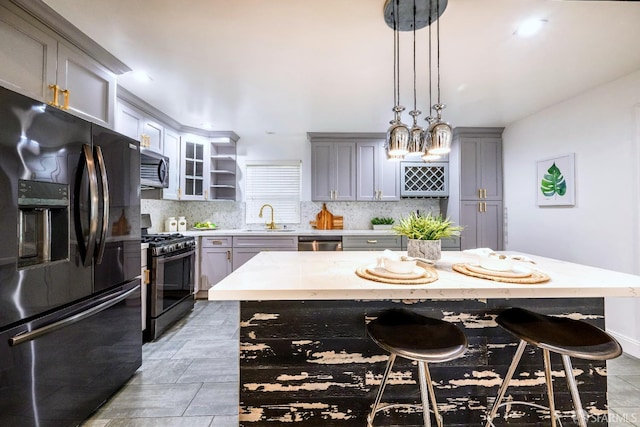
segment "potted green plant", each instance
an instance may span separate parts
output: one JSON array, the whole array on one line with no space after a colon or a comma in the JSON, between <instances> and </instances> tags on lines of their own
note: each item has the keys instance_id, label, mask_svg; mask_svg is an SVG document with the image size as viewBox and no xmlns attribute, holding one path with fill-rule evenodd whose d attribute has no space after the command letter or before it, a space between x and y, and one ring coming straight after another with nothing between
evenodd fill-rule
<instances>
[{"instance_id":1,"label":"potted green plant","mask_svg":"<svg viewBox=\"0 0 640 427\"><path fill-rule=\"evenodd\" d=\"M371 223L374 230L378 230L391 229L395 221L393 218L387 217L375 217L371 219Z\"/></svg>"},{"instance_id":2,"label":"potted green plant","mask_svg":"<svg viewBox=\"0 0 640 427\"><path fill-rule=\"evenodd\" d=\"M428 260L435 261L441 258L441 239L450 237L459 234L463 227L455 226L449 218L444 218L440 215L433 215L430 213L424 216L411 212L408 216L400 219L396 225L391 228L397 234L406 236L408 240L407 245L407 252L409 257L423 258Z\"/></svg>"}]
</instances>

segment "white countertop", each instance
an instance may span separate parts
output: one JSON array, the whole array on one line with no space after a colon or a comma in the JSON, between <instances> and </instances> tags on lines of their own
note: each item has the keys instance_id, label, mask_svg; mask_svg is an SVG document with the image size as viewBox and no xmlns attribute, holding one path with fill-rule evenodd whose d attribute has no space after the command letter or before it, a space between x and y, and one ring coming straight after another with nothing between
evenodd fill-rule
<instances>
[{"instance_id":1,"label":"white countertop","mask_svg":"<svg viewBox=\"0 0 640 427\"><path fill-rule=\"evenodd\" d=\"M355 235L390 235L397 236L392 230L353 230L335 229L329 230L307 229L282 229L274 230L258 229L254 230L242 229L226 229L204 230L191 230L179 232L188 236L233 236L240 235L244 236L248 235L255 236L298 236L302 235L307 236L321 235L332 236Z\"/></svg>"},{"instance_id":2,"label":"white countertop","mask_svg":"<svg viewBox=\"0 0 640 427\"><path fill-rule=\"evenodd\" d=\"M459 252L445 251L435 267L440 279L432 283L419 285L389 284L372 281L356 276L356 267L374 264L381 252L263 252L257 255L209 290L209 300L313 300L378 299L453 299L581 297L640 297L640 276L633 275L526 254L536 264L517 262L524 267L532 267L549 275L552 280L539 284L511 284L470 277L453 271L450 266L455 263L476 262L477 257Z\"/></svg>"},{"instance_id":3,"label":"white countertop","mask_svg":"<svg viewBox=\"0 0 640 427\"><path fill-rule=\"evenodd\" d=\"M387 235L398 236L392 230L319 230L313 229L280 229L271 231L263 229L257 229L253 230L245 229L227 229L205 230L195 230L179 231L186 236L276 236L358 236L381 235Z\"/></svg>"}]
</instances>

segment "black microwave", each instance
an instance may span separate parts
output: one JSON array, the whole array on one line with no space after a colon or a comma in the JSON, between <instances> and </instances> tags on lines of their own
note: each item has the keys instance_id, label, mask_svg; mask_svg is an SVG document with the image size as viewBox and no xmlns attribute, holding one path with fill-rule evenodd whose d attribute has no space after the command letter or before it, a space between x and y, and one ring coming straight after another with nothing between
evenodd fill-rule
<instances>
[{"instance_id":1,"label":"black microwave","mask_svg":"<svg viewBox=\"0 0 640 427\"><path fill-rule=\"evenodd\" d=\"M141 149L140 158L140 164L141 178L140 180L141 188L168 188L169 184L169 169L170 165L169 158L161 154L149 150Z\"/></svg>"}]
</instances>

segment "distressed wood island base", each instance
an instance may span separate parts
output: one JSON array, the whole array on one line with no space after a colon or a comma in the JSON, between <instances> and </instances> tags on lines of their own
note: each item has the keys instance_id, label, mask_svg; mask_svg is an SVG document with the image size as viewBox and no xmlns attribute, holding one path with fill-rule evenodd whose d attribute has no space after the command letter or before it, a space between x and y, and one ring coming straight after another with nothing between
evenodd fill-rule
<instances>
[{"instance_id":1,"label":"distressed wood island base","mask_svg":"<svg viewBox=\"0 0 640 427\"><path fill-rule=\"evenodd\" d=\"M551 283L536 285L507 285L458 275L448 267L466 256L459 253L447 254L438 267L439 280L426 286L386 285L359 278L353 273L359 264L375 259L376 253L305 253L262 253L209 291L209 299L235 299L241 301L240 336L240 388L239 419L242 426L366 426L366 417L374 400L388 356L366 335L365 324L384 309L402 306L423 314L452 322L463 328L469 340L469 351L462 357L446 363L429 365L440 410L446 426L482 426L488 406L492 403L517 346L517 341L496 325L494 319L502 309L515 305L545 314L572 316L604 328L604 295L633 296L640 287L639 277L536 257L536 267L552 276ZM606 363L574 359L574 369L584 408L588 413L590 426L607 426ZM542 354L528 346L507 395L517 401L526 401L547 406ZM399 357L382 401L415 403L420 401L416 365ZM556 406L565 425L572 425L572 406L560 359L552 354ZM549 417L545 411L528 406L512 405L509 420L496 419L496 425L538 426ZM376 415L376 426L395 425L422 426L422 413L413 410L393 409ZM345 298L335 298L341 286ZM273 292L270 298L264 298L269 287ZM572 281L582 281L582 285L569 286ZM388 298L380 298L385 288ZM545 297L546 291L554 298Z\"/></svg>"},{"instance_id":2,"label":"distressed wood island base","mask_svg":"<svg viewBox=\"0 0 640 427\"><path fill-rule=\"evenodd\" d=\"M452 322L464 328L469 342L468 352L461 358L446 363L429 364L440 410L446 426L480 426L516 350L517 341L498 327L493 320L500 310L512 306L519 306L547 314L570 314L575 318L585 319L600 327L604 326L602 298L582 299L475 300L387 301L241 301L240 359L240 423L245 426L281 426L291 422L306 426L366 426L366 418L383 374L388 354L381 349L366 335L365 323L386 308L403 306L420 313ZM606 363L574 359L574 367L584 407L590 415L590 425L608 425L597 421L598 416L606 413ZM547 406L542 359L542 354L528 347L509 393L515 400L524 400ZM398 358L382 401L420 403L416 365L405 359ZM563 378L561 357L552 357L557 408L567 417L571 417L571 398ZM391 410L376 415L376 425L421 426L422 412ZM540 420L548 418L542 411L520 405L513 407L508 425L539 426ZM503 420L496 420L496 425L506 425Z\"/></svg>"}]
</instances>

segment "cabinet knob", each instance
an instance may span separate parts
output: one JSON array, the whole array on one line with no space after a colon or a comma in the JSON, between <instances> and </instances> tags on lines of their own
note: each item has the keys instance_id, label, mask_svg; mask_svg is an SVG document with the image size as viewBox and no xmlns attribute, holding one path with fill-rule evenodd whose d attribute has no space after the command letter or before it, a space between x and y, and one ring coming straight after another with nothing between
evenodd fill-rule
<instances>
[{"instance_id":1,"label":"cabinet knob","mask_svg":"<svg viewBox=\"0 0 640 427\"><path fill-rule=\"evenodd\" d=\"M214 245L221 245L224 243L220 240L209 240L210 243Z\"/></svg>"}]
</instances>

